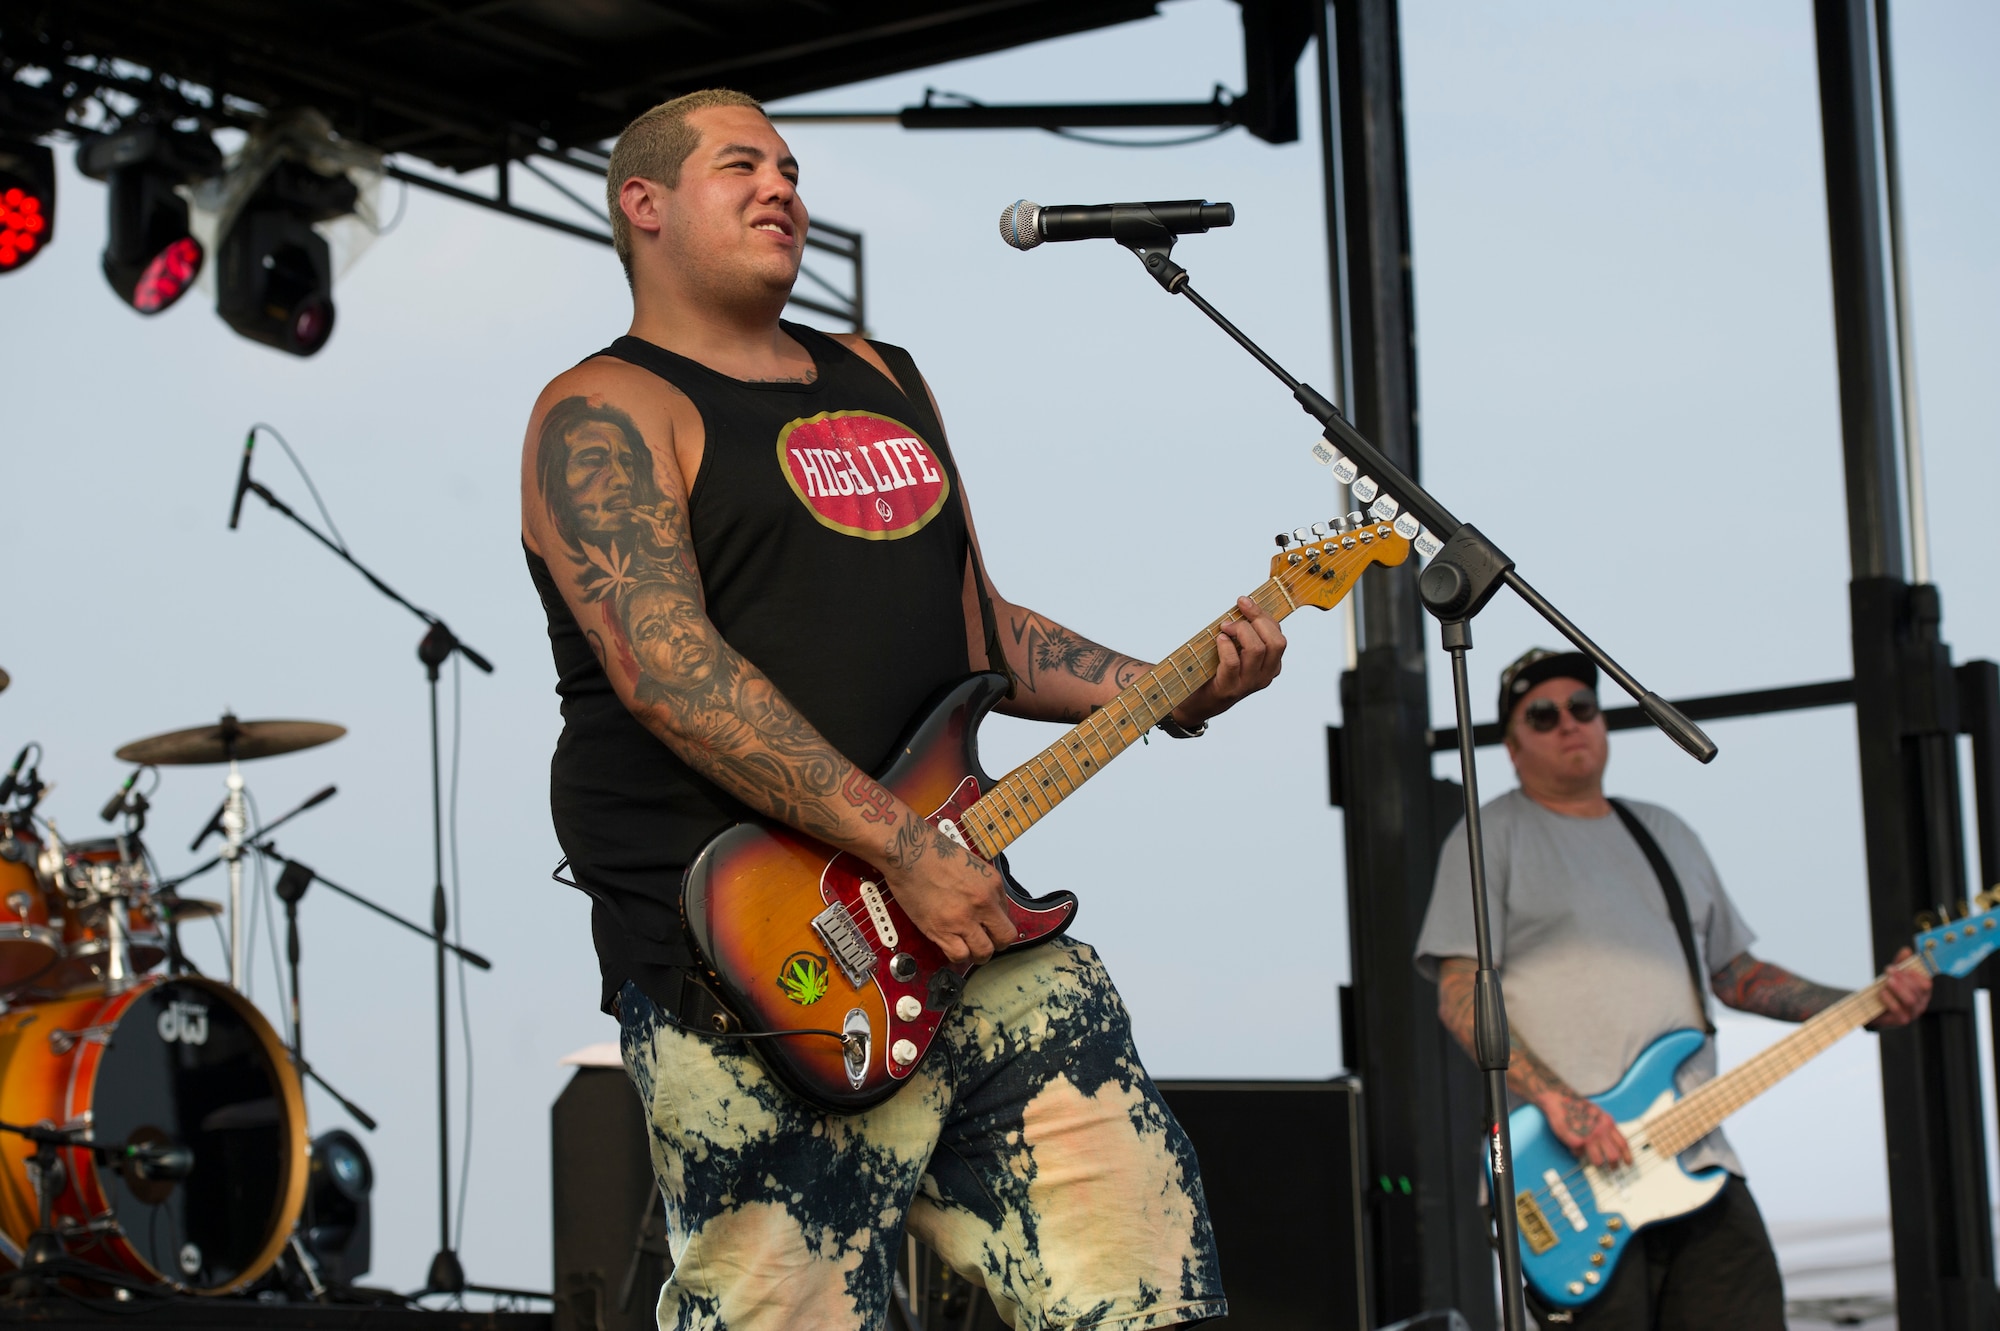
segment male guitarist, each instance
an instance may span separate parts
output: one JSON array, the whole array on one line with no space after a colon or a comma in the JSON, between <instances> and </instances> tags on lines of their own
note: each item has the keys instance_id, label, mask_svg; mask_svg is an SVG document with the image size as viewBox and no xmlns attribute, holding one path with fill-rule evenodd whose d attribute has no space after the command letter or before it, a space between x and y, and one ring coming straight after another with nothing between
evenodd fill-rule
<instances>
[{"instance_id":1,"label":"male guitarist","mask_svg":"<svg viewBox=\"0 0 2000 1331\"><path fill-rule=\"evenodd\" d=\"M1600 1167L1631 1163L1630 1146L1610 1116L1586 1098L1611 1088L1646 1046L1673 1029L1706 1027L1705 1001L1691 979L1691 960L1666 894L1679 892L1700 973L1716 998L1733 1008L1791 1022L1804 1022L1847 992L1813 983L1749 953L1754 936L1733 907L1698 837L1664 808L1604 796L1608 735L1596 698L1597 668L1582 654L1535 649L1510 664L1500 679L1499 713L1520 787L1483 806L1495 962L1501 974L1512 1042L1508 1084L1514 1095L1541 1108L1556 1136L1581 1158ZM1693 1214L1640 1231L1604 1292L1579 1309L1535 1310L1547 1324L1637 1331L1784 1331L1783 1295L1775 1255L1738 1161L1719 1129L1680 1156L1688 1170L1722 1165L1731 1175L1717 1199ZM1463 824L1446 840L1417 949L1417 967L1439 985L1440 1018L1468 1053L1473 1050L1474 940ZM1892 973L1883 995L1888 1011L1872 1028L1900 1027L1922 1014L1930 995L1930 977L1921 971ZM1677 1085L1682 1094L1716 1075L1713 1039L1682 1066ZM1672 885L1651 865L1642 835L1662 854Z\"/></svg>"},{"instance_id":2,"label":"male guitarist","mask_svg":"<svg viewBox=\"0 0 2000 1331\"><path fill-rule=\"evenodd\" d=\"M1225 1311L1193 1152L1139 1063L1123 1006L1092 949L1067 937L1016 952L997 874L872 778L929 695L976 666L1012 674L1011 715L1076 722L1149 668L991 593L936 406L906 352L856 336L829 336L779 319L798 273L808 222L793 154L750 97L712 89L657 106L629 125L610 159L609 217L634 298L629 334L550 382L534 406L522 458L523 538L549 623L565 723L552 766L552 816L578 883L590 896L605 1008L620 1018L624 1061L646 1105L675 1266L658 1304L662 1328L872 1328L882 1323L904 1224L987 1290L1019 1326L1154 1328L1217 1317ZM752 816L780 821L874 865L914 922L953 961L982 962L911 1081L881 1106L848 1117L815 1111L771 1079L697 973L677 919L682 868L716 832ZM1285 643L1275 621L1247 599L1217 642L1220 669L1160 728L1180 738L1277 676ZM770 975L814 1028L818 957Z\"/></svg>"}]
</instances>

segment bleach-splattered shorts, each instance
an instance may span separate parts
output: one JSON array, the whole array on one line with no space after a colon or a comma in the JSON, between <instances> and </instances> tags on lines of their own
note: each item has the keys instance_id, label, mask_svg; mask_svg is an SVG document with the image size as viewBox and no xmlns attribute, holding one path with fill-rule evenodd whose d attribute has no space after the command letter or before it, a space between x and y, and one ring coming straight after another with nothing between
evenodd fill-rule
<instances>
[{"instance_id":1,"label":"bleach-splattered shorts","mask_svg":"<svg viewBox=\"0 0 2000 1331\"><path fill-rule=\"evenodd\" d=\"M1191 1147L1138 1060L1124 1007L1094 950L1072 939L1061 939L1003 957L976 972L920 1069L891 1100L854 1116L823 1113L790 1096L741 1045L704 1039L671 1026L635 986L626 984L619 1001L623 1060L647 1107L674 1268L657 1308L662 1331L871 1331L883 1323L902 1226L987 1292L1017 1331L1056 1328L1154 1329L1225 1314L1210 1225Z\"/></svg>"}]
</instances>

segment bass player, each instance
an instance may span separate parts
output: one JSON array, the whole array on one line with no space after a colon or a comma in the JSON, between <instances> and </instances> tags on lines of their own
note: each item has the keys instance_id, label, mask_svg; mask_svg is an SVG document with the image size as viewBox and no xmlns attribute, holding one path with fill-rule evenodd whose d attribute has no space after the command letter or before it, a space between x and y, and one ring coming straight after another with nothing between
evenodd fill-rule
<instances>
[{"instance_id":1,"label":"bass player","mask_svg":"<svg viewBox=\"0 0 2000 1331\"><path fill-rule=\"evenodd\" d=\"M1495 963L1500 972L1511 1037L1510 1092L1541 1109L1555 1135L1588 1164L1630 1165L1631 1148L1613 1119L1586 1097L1610 1089L1649 1043L1673 1029L1707 1027L1706 1001L1690 977L1695 960L1714 997L1733 1009L1800 1023L1847 995L1751 955L1752 934L1731 903L1698 837L1682 820L1661 807L1604 796L1608 734L1596 699L1597 668L1582 654L1533 649L1509 665L1500 678L1499 713L1520 787L1482 806ZM1739 1162L1719 1129L1680 1156L1687 1170L1723 1166L1730 1176L1718 1197L1699 1211L1640 1230L1603 1293L1576 1309L1531 1309L1542 1324L1635 1331L1785 1331L1783 1295L1775 1254ZM1439 985L1439 1017L1468 1054L1474 1050L1474 943L1465 830L1462 822L1444 845L1415 961ZM1928 1006L1931 978L1919 970L1892 972L1882 994L1887 1010L1870 1029L1906 1026ZM1716 1074L1713 1038L1681 1067L1676 1088L1683 1094ZM1681 896L1695 958L1684 947L1667 893ZM1642 837L1662 855L1667 873L1656 873Z\"/></svg>"},{"instance_id":2,"label":"bass player","mask_svg":"<svg viewBox=\"0 0 2000 1331\"><path fill-rule=\"evenodd\" d=\"M609 217L634 300L629 333L552 381L536 401L522 452L523 542L549 624L565 725L551 766L552 819L579 886L589 893L606 1010L620 1019L622 1056L645 1103L675 1268L658 1301L662 1328L875 1328L884 1318L903 1224L991 1294L1018 1327L1169 1327L1225 1313L1193 1151L1137 1059L1123 1005L1092 949L1066 936L1016 953L997 874L872 778L929 695L977 667L1011 674L1010 715L1076 722L1149 668L991 592L934 399L900 348L781 322L808 228L796 159L753 99L714 89L665 102L628 125L609 163ZM677 914L682 869L710 836L753 816L779 821L874 864L909 917L954 961L982 962L911 1082L883 1105L849 1116L813 1110L770 1078L697 974ZM1246 598L1219 637L1220 670L1160 727L1183 738L1278 674L1285 643L1275 621ZM802 1006L815 997L811 960L768 979Z\"/></svg>"}]
</instances>

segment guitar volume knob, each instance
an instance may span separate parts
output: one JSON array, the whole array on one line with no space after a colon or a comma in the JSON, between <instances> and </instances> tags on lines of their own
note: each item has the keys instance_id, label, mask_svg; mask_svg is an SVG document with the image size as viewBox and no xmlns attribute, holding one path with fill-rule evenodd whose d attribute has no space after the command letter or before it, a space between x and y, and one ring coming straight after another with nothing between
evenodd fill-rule
<instances>
[{"instance_id":1,"label":"guitar volume knob","mask_svg":"<svg viewBox=\"0 0 2000 1331\"><path fill-rule=\"evenodd\" d=\"M915 1022L922 1013L922 1003L913 995L905 994L897 1000L895 1007L896 1017L905 1022Z\"/></svg>"},{"instance_id":2,"label":"guitar volume knob","mask_svg":"<svg viewBox=\"0 0 2000 1331\"><path fill-rule=\"evenodd\" d=\"M914 979L918 969L914 956L904 952L898 952L891 957L888 966L891 976L900 982L907 983Z\"/></svg>"},{"instance_id":3,"label":"guitar volume knob","mask_svg":"<svg viewBox=\"0 0 2000 1331\"><path fill-rule=\"evenodd\" d=\"M892 1044L890 1052L892 1059L899 1065L907 1066L915 1061L918 1051L915 1043L907 1039L898 1039Z\"/></svg>"}]
</instances>

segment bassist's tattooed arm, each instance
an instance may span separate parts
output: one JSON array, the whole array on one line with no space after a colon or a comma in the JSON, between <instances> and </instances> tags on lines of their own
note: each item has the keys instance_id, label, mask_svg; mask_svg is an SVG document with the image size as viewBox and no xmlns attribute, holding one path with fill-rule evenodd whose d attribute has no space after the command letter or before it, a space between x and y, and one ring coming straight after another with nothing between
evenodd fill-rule
<instances>
[{"instance_id":1,"label":"bassist's tattooed arm","mask_svg":"<svg viewBox=\"0 0 2000 1331\"><path fill-rule=\"evenodd\" d=\"M1777 965L1759 960L1747 952L1738 955L1710 977L1714 996L1731 1008L1790 1022L1803 1022L1847 996L1848 991L1811 982Z\"/></svg>"},{"instance_id":2,"label":"bassist's tattooed arm","mask_svg":"<svg viewBox=\"0 0 2000 1331\"><path fill-rule=\"evenodd\" d=\"M854 766L803 717L759 668L735 651L708 618L685 507L685 489L670 445L655 453L632 416L596 395L580 394L550 402L531 432L524 469L524 524L625 704L644 725L697 772L756 811L884 868L889 885L921 928L955 961L1012 941L1013 929L999 905L999 879L990 866L961 850L891 792Z\"/></svg>"},{"instance_id":3,"label":"bassist's tattooed arm","mask_svg":"<svg viewBox=\"0 0 2000 1331\"><path fill-rule=\"evenodd\" d=\"M1542 1110L1559 1139L1591 1163L1605 1165L1629 1161L1629 1149L1611 1116L1574 1090L1523 1041L1510 1023L1508 1085L1513 1092ZM1445 958L1439 964L1439 1015L1442 1023L1466 1052L1476 1058L1475 1002L1476 963L1470 958Z\"/></svg>"}]
</instances>

